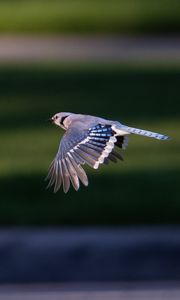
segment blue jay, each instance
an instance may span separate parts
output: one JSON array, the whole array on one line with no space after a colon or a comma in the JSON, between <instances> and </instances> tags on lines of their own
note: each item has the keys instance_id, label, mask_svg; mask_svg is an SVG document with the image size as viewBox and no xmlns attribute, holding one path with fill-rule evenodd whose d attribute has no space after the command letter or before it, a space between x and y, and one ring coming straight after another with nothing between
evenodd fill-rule
<instances>
[{"instance_id":1,"label":"blue jay","mask_svg":"<svg viewBox=\"0 0 180 300\"><path fill-rule=\"evenodd\" d=\"M120 122L108 120L93 116L65 112L61 112L54 115L49 121L62 128L66 131L61 140L57 154L55 158L50 165L48 174L46 178L49 182L47 188L54 185L54 192L56 193L60 188L62 183L65 194L67 193L70 187L70 181L76 191L80 187L79 180L86 186L88 185L88 179L84 169L80 166L86 164L95 169L98 169L99 165L105 163L106 165L109 161L116 162L122 160L122 156L115 150L115 146L125 149L128 144L128 134L135 134L155 138L161 140L169 140L168 136L153 132L130 127L122 124Z\"/></svg>"}]
</instances>

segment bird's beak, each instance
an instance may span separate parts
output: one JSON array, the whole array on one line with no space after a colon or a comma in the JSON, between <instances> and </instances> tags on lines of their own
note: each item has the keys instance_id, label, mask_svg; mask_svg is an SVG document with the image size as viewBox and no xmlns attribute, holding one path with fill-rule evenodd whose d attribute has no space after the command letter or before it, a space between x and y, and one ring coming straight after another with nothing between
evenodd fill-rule
<instances>
[{"instance_id":1,"label":"bird's beak","mask_svg":"<svg viewBox=\"0 0 180 300\"><path fill-rule=\"evenodd\" d=\"M48 122L53 123L54 121L54 119L53 118L49 118L48 121Z\"/></svg>"}]
</instances>

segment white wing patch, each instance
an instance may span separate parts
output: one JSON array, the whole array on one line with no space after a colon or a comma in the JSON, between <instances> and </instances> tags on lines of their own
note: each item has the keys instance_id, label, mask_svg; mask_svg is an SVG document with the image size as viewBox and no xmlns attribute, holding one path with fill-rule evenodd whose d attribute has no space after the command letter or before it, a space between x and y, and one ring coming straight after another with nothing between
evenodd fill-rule
<instances>
[{"instance_id":1,"label":"white wing patch","mask_svg":"<svg viewBox=\"0 0 180 300\"><path fill-rule=\"evenodd\" d=\"M98 169L99 165L99 164L103 164L105 159L106 158L107 158L113 149L114 147L114 143L118 140L114 137L116 136L112 136L107 143L101 155L96 163L95 162L94 169Z\"/></svg>"}]
</instances>

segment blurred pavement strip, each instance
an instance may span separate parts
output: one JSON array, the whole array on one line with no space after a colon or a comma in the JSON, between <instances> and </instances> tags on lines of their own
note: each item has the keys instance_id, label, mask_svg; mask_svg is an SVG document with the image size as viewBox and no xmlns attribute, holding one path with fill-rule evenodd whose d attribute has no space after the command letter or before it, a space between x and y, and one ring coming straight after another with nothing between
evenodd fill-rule
<instances>
[{"instance_id":1,"label":"blurred pavement strip","mask_svg":"<svg viewBox=\"0 0 180 300\"><path fill-rule=\"evenodd\" d=\"M0 284L19 283L28 283L73 282L113 282L126 280L131 281L152 280L150 281L180 280L180 227L141 227L131 228L127 227L121 228L96 228L46 228L42 229L38 228L6 228L0 230Z\"/></svg>"},{"instance_id":2,"label":"blurred pavement strip","mask_svg":"<svg viewBox=\"0 0 180 300\"><path fill-rule=\"evenodd\" d=\"M36 36L29 35L27 36L20 35L15 36L5 35L0 35L0 63L5 63L42 62L48 61L79 62L90 62L94 61L105 62L152 62L168 63L166 62L175 63L180 62L180 36L166 37L148 37L144 36L134 37L104 36Z\"/></svg>"},{"instance_id":3,"label":"blurred pavement strip","mask_svg":"<svg viewBox=\"0 0 180 300\"><path fill-rule=\"evenodd\" d=\"M142 282L134 283L117 283L116 284L110 283L94 283L96 284L90 283L67 284L45 285L25 285L27 286L14 285L0 286L0 299L7 300L32 300L36 299L41 300L55 300L59 299L68 300L87 300L85 299L98 300L102 299L105 300L119 300L117 299L126 300L180 300L180 284L176 282L177 283L172 284L172 282L150 283L146 283Z\"/></svg>"}]
</instances>

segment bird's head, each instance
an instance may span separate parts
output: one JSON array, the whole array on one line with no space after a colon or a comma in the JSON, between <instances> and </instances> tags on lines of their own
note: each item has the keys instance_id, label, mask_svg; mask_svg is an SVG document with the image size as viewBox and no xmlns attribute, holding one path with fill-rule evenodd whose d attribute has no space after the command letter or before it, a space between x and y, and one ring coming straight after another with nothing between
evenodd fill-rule
<instances>
[{"instance_id":1,"label":"bird's head","mask_svg":"<svg viewBox=\"0 0 180 300\"><path fill-rule=\"evenodd\" d=\"M53 116L49 119L50 122L66 130L68 127L68 123L69 125L68 119L67 121L68 117L72 114L71 113L65 112L61 112L59 113L58 113Z\"/></svg>"}]
</instances>

